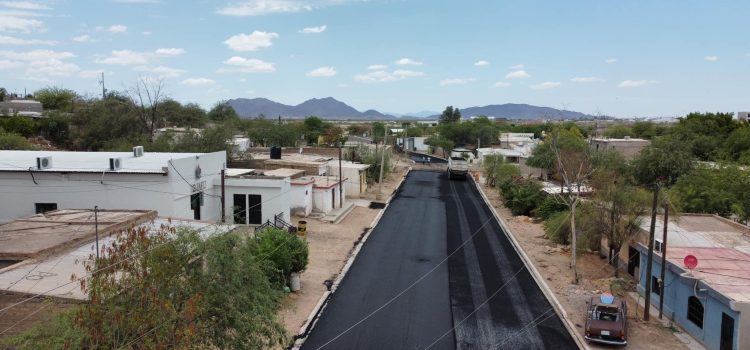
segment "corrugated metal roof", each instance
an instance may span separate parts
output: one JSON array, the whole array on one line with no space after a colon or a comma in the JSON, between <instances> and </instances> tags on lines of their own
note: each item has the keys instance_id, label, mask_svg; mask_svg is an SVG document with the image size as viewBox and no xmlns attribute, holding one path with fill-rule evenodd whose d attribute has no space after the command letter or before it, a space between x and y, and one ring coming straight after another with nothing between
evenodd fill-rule
<instances>
[{"instance_id":1,"label":"corrugated metal roof","mask_svg":"<svg viewBox=\"0 0 750 350\"><path fill-rule=\"evenodd\" d=\"M166 153L146 152L140 157L134 157L132 152L79 152L57 151L0 151L0 171L10 171L14 172L31 170L37 172L75 172L98 173L106 172L115 173L143 173L164 174L168 172L168 160L180 159L204 155L204 153ZM52 157L52 167L44 170L37 169L37 157ZM122 164L120 170L109 171L109 158L121 158Z\"/></svg>"}]
</instances>

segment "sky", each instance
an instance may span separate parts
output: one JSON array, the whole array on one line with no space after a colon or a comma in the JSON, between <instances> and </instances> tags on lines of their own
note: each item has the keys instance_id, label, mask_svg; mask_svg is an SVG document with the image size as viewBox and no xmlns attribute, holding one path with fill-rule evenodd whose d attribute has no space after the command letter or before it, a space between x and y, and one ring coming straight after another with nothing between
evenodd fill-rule
<instances>
[{"instance_id":1,"label":"sky","mask_svg":"<svg viewBox=\"0 0 750 350\"><path fill-rule=\"evenodd\" d=\"M447 104L461 108L491 104L522 103L617 117L673 117L696 111L736 112L750 109L750 34L747 23L750 1L696 0L625 1L607 0L490 0L239 0L189 1L151 0L40 0L32 1L0 1L0 86L12 92L32 91L49 86L72 89L86 96L101 95L101 72L108 90L126 91L140 78L152 81L161 78L167 95L183 103L196 102L207 108L222 99L263 97L286 104L298 104L310 98L334 97L362 111L368 109L397 114L442 110Z\"/></svg>"}]
</instances>

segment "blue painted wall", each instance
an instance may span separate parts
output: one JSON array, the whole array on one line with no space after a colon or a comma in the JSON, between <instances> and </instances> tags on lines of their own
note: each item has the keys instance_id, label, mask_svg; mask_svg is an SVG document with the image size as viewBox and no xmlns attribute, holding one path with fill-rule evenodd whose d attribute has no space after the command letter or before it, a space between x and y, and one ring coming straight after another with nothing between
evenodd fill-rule
<instances>
[{"instance_id":1,"label":"blue painted wall","mask_svg":"<svg viewBox=\"0 0 750 350\"><path fill-rule=\"evenodd\" d=\"M734 349L739 350L738 343L738 338L740 326L740 313L729 308L726 298L714 290L709 288L703 283L698 284L696 295L696 280L680 276L684 271L680 268L669 263L665 276L664 289L664 315L670 318L693 337L700 341L707 349L718 350L720 345L722 313L734 318ZM697 296L704 306L703 330L687 318L687 311L688 300L690 296ZM645 295L645 283L650 283L651 277L646 278L647 251L639 245L638 249L641 253L640 283L637 290L641 295ZM661 258L655 254L653 263L652 276L659 278L661 273ZM658 311L660 297L652 292L651 297L651 304Z\"/></svg>"}]
</instances>

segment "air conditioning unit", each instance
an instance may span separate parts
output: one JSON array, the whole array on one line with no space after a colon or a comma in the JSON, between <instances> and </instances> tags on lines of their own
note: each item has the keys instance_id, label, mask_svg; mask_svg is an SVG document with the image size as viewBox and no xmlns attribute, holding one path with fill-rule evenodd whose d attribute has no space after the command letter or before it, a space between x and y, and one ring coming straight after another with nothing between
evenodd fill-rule
<instances>
[{"instance_id":1,"label":"air conditioning unit","mask_svg":"<svg viewBox=\"0 0 750 350\"><path fill-rule=\"evenodd\" d=\"M46 169L50 169L52 166L52 159L51 155L46 157L37 157L37 169L42 170Z\"/></svg>"},{"instance_id":2,"label":"air conditioning unit","mask_svg":"<svg viewBox=\"0 0 750 350\"><path fill-rule=\"evenodd\" d=\"M133 156L136 157L142 157L144 153L144 149L143 146L137 146L133 147Z\"/></svg>"},{"instance_id":3,"label":"air conditioning unit","mask_svg":"<svg viewBox=\"0 0 750 350\"><path fill-rule=\"evenodd\" d=\"M109 169L112 171L121 169L122 165L122 159L120 158L110 158L109 161Z\"/></svg>"}]
</instances>

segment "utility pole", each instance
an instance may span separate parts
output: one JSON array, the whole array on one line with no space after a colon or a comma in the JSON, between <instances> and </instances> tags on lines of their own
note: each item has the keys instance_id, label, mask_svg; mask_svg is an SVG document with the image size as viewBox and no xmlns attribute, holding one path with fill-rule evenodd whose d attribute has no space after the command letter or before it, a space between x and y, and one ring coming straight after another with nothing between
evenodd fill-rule
<instances>
[{"instance_id":1,"label":"utility pole","mask_svg":"<svg viewBox=\"0 0 750 350\"><path fill-rule=\"evenodd\" d=\"M226 222L225 207L226 203L225 192L225 169L222 169L221 172L221 222L224 223Z\"/></svg>"},{"instance_id":2,"label":"utility pole","mask_svg":"<svg viewBox=\"0 0 750 350\"><path fill-rule=\"evenodd\" d=\"M382 191L383 172L384 166L384 158L387 142L386 144L387 134L387 128L384 132L384 136L383 145L381 152L380 174L379 177L379 187L377 197L377 199L382 199L383 192Z\"/></svg>"},{"instance_id":3,"label":"utility pole","mask_svg":"<svg viewBox=\"0 0 750 350\"><path fill-rule=\"evenodd\" d=\"M661 283L660 288L659 313L659 319L662 319L663 313L663 306L665 294L664 289L666 264L667 248L668 225L669 215L669 211L668 204L664 203L664 208L663 236L662 247L662 253L660 279Z\"/></svg>"},{"instance_id":4,"label":"utility pole","mask_svg":"<svg viewBox=\"0 0 750 350\"><path fill-rule=\"evenodd\" d=\"M339 190L340 208L343 208L343 188L344 184L342 174L342 146L341 141L340 139L338 143L339 147Z\"/></svg>"},{"instance_id":5,"label":"utility pole","mask_svg":"<svg viewBox=\"0 0 750 350\"><path fill-rule=\"evenodd\" d=\"M96 249L96 253L97 261L98 263L99 255L99 244L98 225L98 206L95 206L94 210L95 226L95 233Z\"/></svg>"},{"instance_id":6,"label":"utility pole","mask_svg":"<svg viewBox=\"0 0 750 350\"><path fill-rule=\"evenodd\" d=\"M652 287L651 284L652 279L651 275L653 266L652 267L654 249L655 229L655 224L657 213L657 206L659 191L659 185L657 182L653 191L652 213L649 234L647 266L645 280L645 294L644 317L644 321L649 321L650 317L650 303Z\"/></svg>"},{"instance_id":7,"label":"utility pole","mask_svg":"<svg viewBox=\"0 0 750 350\"><path fill-rule=\"evenodd\" d=\"M104 72L101 73L101 78L100 83L102 87L102 99L105 99L106 97L106 93L107 91L105 87L104 76Z\"/></svg>"}]
</instances>

